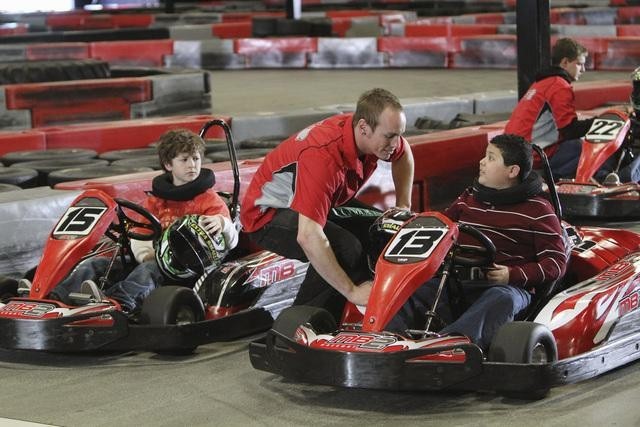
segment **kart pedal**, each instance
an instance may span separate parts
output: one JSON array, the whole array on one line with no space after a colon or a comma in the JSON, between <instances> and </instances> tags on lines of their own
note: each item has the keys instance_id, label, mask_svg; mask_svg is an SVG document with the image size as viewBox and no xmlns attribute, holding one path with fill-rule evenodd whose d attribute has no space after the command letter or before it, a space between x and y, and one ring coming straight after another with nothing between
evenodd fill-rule
<instances>
[{"instance_id":1,"label":"kart pedal","mask_svg":"<svg viewBox=\"0 0 640 427\"><path fill-rule=\"evenodd\" d=\"M619 176L614 172L612 172L607 175L603 181L603 185L607 186L611 186L620 185L621 183Z\"/></svg>"},{"instance_id":2,"label":"kart pedal","mask_svg":"<svg viewBox=\"0 0 640 427\"><path fill-rule=\"evenodd\" d=\"M23 278L23 279L18 280L18 284L17 291L18 296L24 297L29 295L32 285L31 281L27 279Z\"/></svg>"},{"instance_id":3,"label":"kart pedal","mask_svg":"<svg viewBox=\"0 0 640 427\"><path fill-rule=\"evenodd\" d=\"M93 302L101 302L106 300L106 297L95 282L92 280L86 280L81 284L80 293L70 293L69 296L72 300L82 305L87 304Z\"/></svg>"}]
</instances>

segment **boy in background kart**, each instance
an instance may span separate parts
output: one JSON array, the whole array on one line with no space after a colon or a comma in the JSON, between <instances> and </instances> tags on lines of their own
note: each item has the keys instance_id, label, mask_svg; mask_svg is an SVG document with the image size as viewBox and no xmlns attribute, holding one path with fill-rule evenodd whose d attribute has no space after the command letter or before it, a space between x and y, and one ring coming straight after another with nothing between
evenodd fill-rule
<instances>
[{"instance_id":1,"label":"boy in background kart","mask_svg":"<svg viewBox=\"0 0 640 427\"><path fill-rule=\"evenodd\" d=\"M453 319L448 299L446 286L436 311L447 325L438 332L442 334L459 333L465 335L482 348L486 350L499 327L527 309L538 286L555 281L564 274L567 260L561 224L551 204L543 195L541 178L532 170L532 149L530 144L520 136L504 134L494 137L487 146L485 157L480 160L479 175L472 186L463 192L444 213L452 220L474 226L491 239L496 248L495 263L484 270L485 280L493 285L465 296L470 306L458 319ZM424 329L426 322L426 312L432 309L439 279L431 280L417 290L387 326L387 330L402 332L407 329ZM461 233L460 244L473 246L474 242Z\"/></svg>"},{"instance_id":2,"label":"boy in background kart","mask_svg":"<svg viewBox=\"0 0 640 427\"><path fill-rule=\"evenodd\" d=\"M142 206L159 219L164 231L173 221L188 214L200 214L200 226L211 235L222 233L228 250L236 246L238 239L238 233L230 217L229 211L224 201L212 188L215 182L214 175L210 169L200 167L205 148L204 141L198 135L187 129L176 129L165 132L160 138L158 148L159 159L165 173L154 178L152 182L152 190ZM104 289L104 294L118 301L126 313L134 313L139 309L143 300L155 288L163 285L167 279L157 264L153 242L132 240L131 247L135 260L139 263L126 278ZM95 293L98 288L93 280L103 275L109 262L107 258L97 257L81 264L63 281L52 291L51 298L70 304L69 296L70 292Z\"/></svg>"}]
</instances>

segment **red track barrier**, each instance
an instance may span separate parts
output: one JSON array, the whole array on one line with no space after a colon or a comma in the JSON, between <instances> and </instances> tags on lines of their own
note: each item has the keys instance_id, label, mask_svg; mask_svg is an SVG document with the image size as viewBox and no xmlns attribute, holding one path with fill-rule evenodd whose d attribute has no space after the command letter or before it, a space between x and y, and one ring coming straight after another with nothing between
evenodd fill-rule
<instances>
[{"instance_id":1,"label":"red track barrier","mask_svg":"<svg viewBox=\"0 0 640 427\"><path fill-rule=\"evenodd\" d=\"M227 116L218 116L201 115L197 116L179 116L150 119L127 120L97 123L72 125L61 127L50 127L40 128L46 135L46 148L85 148L92 149L100 153L113 150L145 147L158 140L161 134L168 130L178 128L186 128L198 133L206 122L214 118L219 118L230 124L232 119ZM206 136L212 138L219 137L224 137L222 129L215 128Z\"/></svg>"},{"instance_id":2,"label":"red track barrier","mask_svg":"<svg viewBox=\"0 0 640 427\"><path fill-rule=\"evenodd\" d=\"M159 67L164 65L164 56L173 54L173 40L167 39L165 40L120 41L95 42L89 43L90 55L91 58L100 59L107 61L111 64L124 65L151 66L155 66Z\"/></svg>"},{"instance_id":3,"label":"red track barrier","mask_svg":"<svg viewBox=\"0 0 640 427\"><path fill-rule=\"evenodd\" d=\"M0 156L10 152L29 150L42 150L46 149L46 144L45 135L42 131L28 130L26 131L14 131L0 132Z\"/></svg>"},{"instance_id":4,"label":"red track barrier","mask_svg":"<svg viewBox=\"0 0 640 427\"><path fill-rule=\"evenodd\" d=\"M252 21L244 21L240 22L235 22L212 24L212 34L217 37L226 39L233 38L231 39L240 38L248 38L252 37Z\"/></svg>"},{"instance_id":5,"label":"red track barrier","mask_svg":"<svg viewBox=\"0 0 640 427\"><path fill-rule=\"evenodd\" d=\"M9 85L5 85L6 109L31 109L32 127L38 127L56 124L77 122L83 120L98 119L102 120L127 119L131 118L130 109L132 103L152 100L152 89L151 80L144 78L120 78L100 80L80 80L64 82L38 83Z\"/></svg>"}]
</instances>

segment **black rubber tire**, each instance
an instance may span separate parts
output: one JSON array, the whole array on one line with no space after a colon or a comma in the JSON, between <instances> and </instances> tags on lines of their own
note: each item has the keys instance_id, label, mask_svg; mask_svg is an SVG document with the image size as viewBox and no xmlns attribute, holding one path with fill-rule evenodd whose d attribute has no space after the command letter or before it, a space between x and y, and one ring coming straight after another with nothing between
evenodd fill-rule
<instances>
[{"instance_id":1,"label":"black rubber tire","mask_svg":"<svg viewBox=\"0 0 640 427\"><path fill-rule=\"evenodd\" d=\"M245 140L240 143L240 148L245 149L255 149L259 148L263 149L268 148L275 148L283 141L288 137L285 136L265 136L267 137L253 138Z\"/></svg>"},{"instance_id":2,"label":"black rubber tire","mask_svg":"<svg viewBox=\"0 0 640 427\"><path fill-rule=\"evenodd\" d=\"M97 157L97 151L86 149L50 149L48 150L30 150L10 152L1 157L0 159L2 163L8 166L18 163L33 161L48 160L55 160L60 159L64 160L73 159L88 159Z\"/></svg>"},{"instance_id":3,"label":"black rubber tire","mask_svg":"<svg viewBox=\"0 0 640 427\"><path fill-rule=\"evenodd\" d=\"M6 303L8 299L12 298L17 296L18 281L14 279L6 277L0 277L0 302Z\"/></svg>"},{"instance_id":4,"label":"black rubber tire","mask_svg":"<svg viewBox=\"0 0 640 427\"><path fill-rule=\"evenodd\" d=\"M0 85L25 83L46 82L91 79L102 79L110 77L109 62L92 59L84 59L82 60L62 60L28 61L10 62L0 63Z\"/></svg>"},{"instance_id":5,"label":"black rubber tire","mask_svg":"<svg viewBox=\"0 0 640 427\"><path fill-rule=\"evenodd\" d=\"M252 37L267 37L276 35L277 29L277 24L278 18L270 17L252 17Z\"/></svg>"},{"instance_id":6,"label":"black rubber tire","mask_svg":"<svg viewBox=\"0 0 640 427\"><path fill-rule=\"evenodd\" d=\"M107 160L111 162L124 159L128 159L136 157L153 156L157 156L157 149L153 147L148 147L144 148L140 148L126 149L107 151L102 153L98 156L101 159Z\"/></svg>"},{"instance_id":7,"label":"black rubber tire","mask_svg":"<svg viewBox=\"0 0 640 427\"><path fill-rule=\"evenodd\" d=\"M224 152L228 151L227 143L225 139L217 139L213 138L205 140L205 155L209 155L211 153Z\"/></svg>"},{"instance_id":8,"label":"black rubber tire","mask_svg":"<svg viewBox=\"0 0 640 427\"><path fill-rule=\"evenodd\" d=\"M279 18L276 23L276 36L310 36L312 30L312 26L310 22L305 20L299 19L291 19Z\"/></svg>"},{"instance_id":9,"label":"black rubber tire","mask_svg":"<svg viewBox=\"0 0 640 427\"><path fill-rule=\"evenodd\" d=\"M153 169L148 167L133 167L121 166L105 165L101 166L84 168L73 168L57 170L50 173L47 178L48 185L52 187L59 183L72 181L121 175L136 173L153 171Z\"/></svg>"},{"instance_id":10,"label":"black rubber tire","mask_svg":"<svg viewBox=\"0 0 640 427\"><path fill-rule=\"evenodd\" d=\"M163 286L152 291L143 303L139 318L141 323L155 325L172 325L184 323L193 323L203 321L205 314L205 310L201 300L191 288L180 286ZM161 354L183 355L193 353L195 347L191 348L180 348L178 349L155 351Z\"/></svg>"},{"instance_id":11,"label":"black rubber tire","mask_svg":"<svg viewBox=\"0 0 640 427\"><path fill-rule=\"evenodd\" d=\"M249 159L253 159L262 157L269 153L272 149L264 148L256 148L252 149L242 149L237 151L237 160ZM220 152L207 154L207 156L213 163L218 162L229 161L229 153L225 151Z\"/></svg>"},{"instance_id":12,"label":"black rubber tire","mask_svg":"<svg viewBox=\"0 0 640 427\"><path fill-rule=\"evenodd\" d=\"M489 351L488 360L492 362L519 363L525 364L538 363L551 363L557 361L558 357L556 342L550 330L545 326L539 323L524 321L513 321L505 324L498 330L493 339ZM546 389L534 390L525 393L508 391L502 393L506 396L519 399L536 400L545 397L550 389ZM534 353L542 348L544 349L546 362L533 361Z\"/></svg>"},{"instance_id":13,"label":"black rubber tire","mask_svg":"<svg viewBox=\"0 0 640 427\"><path fill-rule=\"evenodd\" d=\"M0 183L19 186L21 188L30 188L38 185L38 171L29 168L15 167L0 167Z\"/></svg>"},{"instance_id":14,"label":"black rubber tire","mask_svg":"<svg viewBox=\"0 0 640 427\"><path fill-rule=\"evenodd\" d=\"M310 324L316 333L327 333L335 331L337 327L337 323L334 317L325 309L317 307L300 305L301 306L294 306L284 309L275 320L272 326L273 330L291 339L294 339L295 333L299 326L306 323Z\"/></svg>"},{"instance_id":15,"label":"black rubber tire","mask_svg":"<svg viewBox=\"0 0 640 427\"><path fill-rule=\"evenodd\" d=\"M22 190L22 188L18 186L10 184L6 184L0 183L0 193L14 191L18 190Z\"/></svg>"},{"instance_id":16,"label":"black rubber tire","mask_svg":"<svg viewBox=\"0 0 640 427\"><path fill-rule=\"evenodd\" d=\"M140 156L139 157L117 160L111 163L112 166L132 167L146 167L158 170L162 169L159 158L157 154L154 155Z\"/></svg>"},{"instance_id":17,"label":"black rubber tire","mask_svg":"<svg viewBox=\"0 0 640 427\"><path fill-rule=\"evenodd\" d=\"M74 168L91 168L101 166L105 166L109 164L107 160L93 159L57 159L53 160L43 160L28 162L23 162L12 165L10 168L17 167L26 167L38 171L38 185L44 186L47 185L48 179L48 175L55 170Z\"/></svg>"}]
</instances>

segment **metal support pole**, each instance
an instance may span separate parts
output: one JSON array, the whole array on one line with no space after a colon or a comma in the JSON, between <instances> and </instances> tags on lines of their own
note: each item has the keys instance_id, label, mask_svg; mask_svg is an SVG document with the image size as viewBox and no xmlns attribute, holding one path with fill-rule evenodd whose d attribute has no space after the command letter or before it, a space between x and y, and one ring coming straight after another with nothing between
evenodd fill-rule
<instances>
[{"instance_id":1,"label":"metal support pole","mask_svg":"<svg viewBox=\"0 0 640 427\"><path fill-rule=\"evenodd\" d=\"M293 19L297 20L301 18L301 1L303 0L286 0L286 18L289 19Z\"/></svg>"},{"instance_id":2,"label":"metal support pole","mask_svg":"<svg viewBox=\"0 0 640 427\"><path fill-rule=\"evenodd\" d=\"M550 17L549 0L517 0L516 7L517 47L518 87L518 98L522 97L533 82L537 74L551 65L550 56Z\"/></svg>"}]
</instances>

